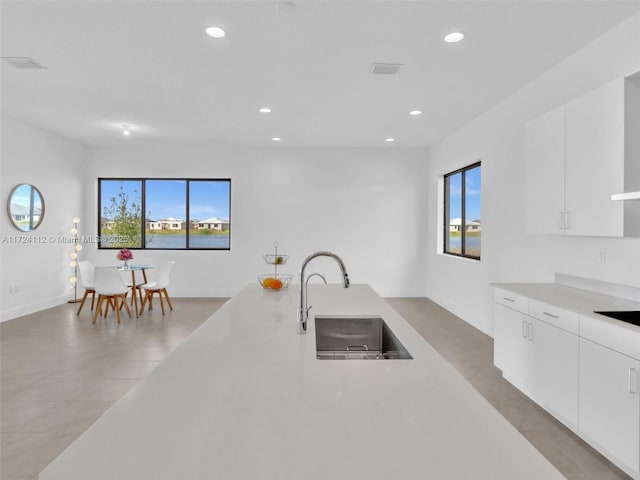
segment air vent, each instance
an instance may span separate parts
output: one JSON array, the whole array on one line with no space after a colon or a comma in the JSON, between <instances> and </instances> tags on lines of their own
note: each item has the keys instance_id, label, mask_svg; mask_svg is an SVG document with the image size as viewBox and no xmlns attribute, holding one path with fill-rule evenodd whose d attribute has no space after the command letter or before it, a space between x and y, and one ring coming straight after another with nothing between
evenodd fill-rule
<instances>
[{"instance_id":1,"label":"air vent","mask_svg":"<svg viewBox=\"0 0 640 480\"><path fill-rule=\"evenodd\" d=\"M378 63L377 63L373 64L373 69L372 73L375 74L392 75L396 74L403 65L403 64Z\"/></svg>"},{"instance_id":2,"label":"air vent","mask_svg":"<svg viewBox=\"0 0 640 480\"><path fill-rule=\"evenodd\" d=\"M0 58L14 67L20 69L46 69L48 68L41 64L32 58L28 57L0 57Z\"/></svg>"}]
</instances>

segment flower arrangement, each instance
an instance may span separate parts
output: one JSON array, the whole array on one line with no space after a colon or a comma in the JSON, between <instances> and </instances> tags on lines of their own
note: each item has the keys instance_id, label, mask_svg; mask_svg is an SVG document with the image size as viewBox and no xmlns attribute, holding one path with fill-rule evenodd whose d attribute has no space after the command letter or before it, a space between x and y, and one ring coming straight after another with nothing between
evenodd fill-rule
<instances>
[{"instance_id":1,"label":"flower arrangement","mask_svg":"<svg viewBox=\"0 0 640 480\"><path fill-rule=\"evenodd\" d=\"M117 258L120 260L127 262L133 259L133 255L131 251L126 248L122 248L117 254Z\"/></svg>"}]
</instances>

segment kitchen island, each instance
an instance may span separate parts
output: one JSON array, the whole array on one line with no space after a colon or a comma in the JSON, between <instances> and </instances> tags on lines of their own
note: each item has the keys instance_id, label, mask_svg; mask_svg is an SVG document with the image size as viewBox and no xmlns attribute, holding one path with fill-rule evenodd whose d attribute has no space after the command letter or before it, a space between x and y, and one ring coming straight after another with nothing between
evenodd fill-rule
<instances>
[{"instance_id":1,"label":"kitchen island","mask_svg":"<svg viewBox=\"0 0 640 480\"><path fill-rule=\"evenodd\" d=\"M414 359L400 360L316 360L314 318L311 314L306 335L296 335L297 287L273 293L251 284L223 306L168 358L133 388L40 474L39 480L213 479L242 480L253 478L323 480L330 478L474 480L551 480L565 478L477 392L426 341L366 284L345 289L337 285L309 285L309 302L312 315L380 315Z\"/></svg>"}]
</instances>

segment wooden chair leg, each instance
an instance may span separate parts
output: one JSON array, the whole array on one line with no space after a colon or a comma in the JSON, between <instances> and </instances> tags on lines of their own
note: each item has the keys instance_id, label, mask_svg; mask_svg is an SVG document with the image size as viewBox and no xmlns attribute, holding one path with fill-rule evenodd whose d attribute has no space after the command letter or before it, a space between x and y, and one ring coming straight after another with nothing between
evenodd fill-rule
<instances>
[{"instance_id":1,"label":"wooden chair leg","mask_svg":"<svg viewBox=\"0 0 640 480\"><path fill-rule=\"evenodd\" d=\"M123 297L122 304L127 312L129 317L130 319L131 317L131 311L128 304L127 303L125 297Z\"/></svg>"},{"instance_id":2,"label":"wooden chair leg","mask_svg":"<svg viewBox=\"0 0 640 480\"><path fill-rule=\"evenodd\" d=\"M163 288L161 293L161 295L163 291L165 296L165 297L169 306L171 311L173 310L172 304L167 291L166 288Z\"/></svg>"},{"instance_id":3,"label":"wooden chair leg","mask_svg":"<svg viewBox=\"0 0 640 480\"><path fill-rule=\"evenodd\" d=\"M105 309L104 314L100 313L106 318L107 317L109 310L109 306L111 305L112 307L112 298L110 297L104 297L103 302L105 304L104 307Z\"/></svg>"},{"instance_id":4,"label":"wooden chair leg","mask_svg":"<svg viewBox=\"0 0 640 480\"><path fill-rule=\"evenodd\" d=\"M98 315L101 311L103 300L103 296L101 295L99 295L96 309L94 313L92 324L95 324L97 320Z\"/></svg>"},{"instance_id":5,"label":"wooden chair leg","mask_svg":"<svg viewBox=\"0 0 640 480\"><path fill-rule=\"evenodd\" d=\"M121 305L118 305L118 301L119 299L121 303L125 303L126 305L126 302L123 297L117 295L111 298L113 300L115 304L114 309L116 313L117 323L120 324L121 322L121 318L120 313Z\"/></svg>"},{"instance_id":6,"label":"wooden chair leg","mask_svg":"<svg viewBox=\"0 0 640 480\"><path fill-rule=\"evenodd\" d=\"M157 292L159 296L159 300L161 305L161 308L163 316L165 315L165 311L164 304L162 297L162 294L160 290L157 291Z\"/></svg>"},{"instance_id":7,"label":"wooden chair leg","mask_svg":"<svg viewBox=\"0 0 640 480\"><path fill-rule=\"evenodd\" d=\"M77 312L78 317L83 307L87 297L89 293L89 290L85 290L85 291L81 300L81 302Z\"/></svg>"},{"instance_id":8,"label":"wooden chair leg","mask_svg":"<svg viewBox=\"0 0 640 480\"><path fill-rule=\"evenodd\" d=\"M144 309L145 304L146 304L149 292L145 290L145 295L143 299L142 299L140 311L143 311Z\"/></svg>"},{"instance_id":9,"label":"wooden chair leg","mask_svg":"<svg viewBox=\"0 0 640 480\"><path fill-rule=\"evenodd\" d=\"M91 291L92 297L91 309L92 311L94 310L95 296L95 290L93 290Z\"/></svg>"}]
</instances>

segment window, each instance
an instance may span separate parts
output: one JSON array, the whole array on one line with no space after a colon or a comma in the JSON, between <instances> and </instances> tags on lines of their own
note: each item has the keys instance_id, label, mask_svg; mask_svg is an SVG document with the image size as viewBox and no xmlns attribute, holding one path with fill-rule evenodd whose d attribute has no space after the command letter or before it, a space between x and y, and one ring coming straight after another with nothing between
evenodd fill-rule
<instances>
[{"instance_id":1,"label":"window","mask_svg":"<svg viewBox=\"0 0 640 480\"><path fill-rule=\"evenodd\" d=\"M230 193L231 181L227 179L99 179L98 184L99 191L98 218L99 248L190 249L207 249L226 250L230 249Z\"/></svg>"},{"instance_id":2,"label":"window","mask_svg":"<svg viewBox=\"0 0 640 480\"><path fill-rule=\"evenodd\" d=\"M476 259L480 260L481 250L481 233L482 229L481 212L481 164L479 162L474 164L444 175L444 253Z\"/></svg>"}]
</instances>

